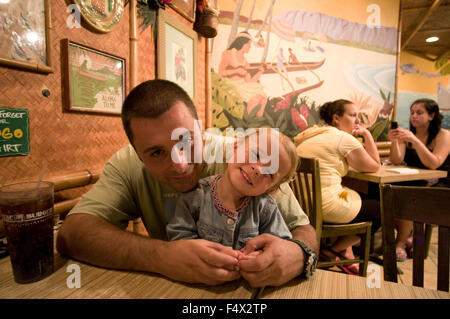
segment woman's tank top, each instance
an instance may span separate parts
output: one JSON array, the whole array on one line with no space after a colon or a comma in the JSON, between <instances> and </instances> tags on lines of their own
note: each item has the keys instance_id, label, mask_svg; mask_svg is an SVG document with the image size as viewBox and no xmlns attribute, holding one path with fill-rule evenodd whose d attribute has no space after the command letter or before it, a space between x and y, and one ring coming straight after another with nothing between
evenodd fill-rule
<instances>
[{"instance_id":1,"label":"woman's tank top","mask_svg":"<svg viewBox=\"0 0 450 319\"><path fill-rule=\"evenodd\" d=\"M407 146L405 151L405 155L404 160L408 166L410 166L420 168L426 168L422 163L415 149L412 148ZM430 185L433 186L446 187L450 187L450 156L447 156L446 160L443 163L437 170L440 170L447 171L447 177L439 179L437 185Z\"/></svg>"}]
</instances>

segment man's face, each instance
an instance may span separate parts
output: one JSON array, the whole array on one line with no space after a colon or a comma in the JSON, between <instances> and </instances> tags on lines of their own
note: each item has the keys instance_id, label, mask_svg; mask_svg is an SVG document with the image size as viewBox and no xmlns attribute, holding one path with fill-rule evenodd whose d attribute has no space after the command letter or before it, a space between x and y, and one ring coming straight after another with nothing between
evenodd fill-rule
<instances>
[{"instance_id":1,"label":"man's face","mask_svg":"<svg viewBox=\"0 0 450 319\"><path fill-rule=\"evenodd\" d=\"M153 119L149 118L135 118L131 119L130 124L133 137L133 143L139 157L145 165L149 173L157 180L172 187L177 191L184 192L191 190L198 182L203 165L202 163L194 163L193 159L188 162L183 158L183 151L173 147L180 141L171 139L172 132L177 128L185 128L191 133L191 137L194 138L194 132L195 118L192 116L187 107L183 102L178 102L167 111L158 117ZM177 159L174 163L173 156Z\"/></svg>"}]
</instances>

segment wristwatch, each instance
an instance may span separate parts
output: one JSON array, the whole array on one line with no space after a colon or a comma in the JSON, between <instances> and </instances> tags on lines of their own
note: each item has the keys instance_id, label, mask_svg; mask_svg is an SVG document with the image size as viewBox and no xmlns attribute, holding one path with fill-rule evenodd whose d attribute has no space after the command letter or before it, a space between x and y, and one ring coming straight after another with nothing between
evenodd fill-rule
<instances>
[{"instance_id":1,"label":"wristwatch","mask_svg":"<svg viewBox=\"0 0 450 319\"><path fill-rule=\"evenodd\" d=\"M302 274L299 276L303 276L308 279L313 275L316 269L318 260L317 261L317 256L315 252L307 246L304 242L294 239L286 239L297 244L301 247L304 252L304 266Z\"/></svg>"}]
</instances>

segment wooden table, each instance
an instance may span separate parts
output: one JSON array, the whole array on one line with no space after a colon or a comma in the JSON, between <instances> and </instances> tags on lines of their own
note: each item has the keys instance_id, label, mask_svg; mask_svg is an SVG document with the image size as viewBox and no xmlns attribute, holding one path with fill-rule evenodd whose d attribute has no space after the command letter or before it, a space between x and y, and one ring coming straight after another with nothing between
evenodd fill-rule
<instances>
[{"instance_id":1,"label":"wooden table","mask_svg":"<svg viewBox=\"0 0 450 319\"><path fill-rule=\"evenodd\" d=\"M14 282L9 256L0 260L0 298L77 299L143 299L241 299L272 298L297 299L325 298L332 299L365 298L450 298L450 294L438 291L388 282L381 281L381 288L369 288L364 277L354 276L319 269L311 280L296 279L281 287L276 288L272 287L261 289L252 288L243 280L239 280L219 286L207 286L199 284L185 284L154 274L103 269L67 259L56 253L55 258L55 272L47 278L35 283L27 284L18 284ZM67 271L67 267L72 264L80 266L81 276L81 288L69 288L67 284L68 279L73 273Z\"/></svg>"},{"instance_id":2,"label":"wooden table","mask_svg":"<svg viewBox=\"0 0 450 319\"><path fill-rule=\"evenodd\" d=\"M447 176L447 172L445 171L425 169L416 169L419 171L416 173L412 173L402 174L394 172L389 172L388 169L393 168L404 168L407 166L391 165L383 165L377 172L373 173L363 173L350 169L349 170L346 176L347 177L368 182L371 182L379 184L384 184L388 183L409 181L418 180L438 178L442 178Z\"/></svg>"},{"instance_id":3,"label":"wooden table","mask_svg":"<svg viewBox=\"0 0 450 319\"><path fill-rule=\"evenodd\" d=\"M14 280L9 256L0 260L0 298L23 298L86 299L102 298L133 299L156 299L160 298L171 299L252 299L256 294L258 290L249 286L246 281L240 280L219 286L212 287L199 284L183 284L155 274L103 269L65 258L55 253L55 272L48 277L38 282L27 284L17 284ZM81 281L81 288L69 288L66 281L72 282L69 277L74 272L67 272L67 267L72 264L80 266Z\"/></svg>"},{"instance_id":4,"label":"wooden table","mask_svg":"<svg viewBox=\"0 0 450 319\"><path fill-rule=\"evenodd\" d=\"M257 294L257 299L356 299L414 299L418 298L423 299L450 299L450 294L445 292L417 287L400 284L381 280L378 288L373 284L374 288L369 288L367 281L369 278L349 275L336 272L318 269L313 277L309 280L296 279L281 287L267 287Z\"/></svg>"}]
</instances>

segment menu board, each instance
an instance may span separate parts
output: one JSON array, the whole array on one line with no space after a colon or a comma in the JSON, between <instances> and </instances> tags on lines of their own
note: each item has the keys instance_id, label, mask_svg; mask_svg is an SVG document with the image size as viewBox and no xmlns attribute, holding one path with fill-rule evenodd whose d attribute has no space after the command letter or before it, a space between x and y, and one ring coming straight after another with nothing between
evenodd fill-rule
<instances>
[{"instance_id":1,"label":"menu board","mask_svg":"<svg viewBox=\"0 0 450 319\"><path fill-rule=\"evenodd\" d=\"M0 107L0 156L25 155L30 153L29 132L29 113L28 109L16 108L8 108Z\"/></svg>"}]
</instances>

